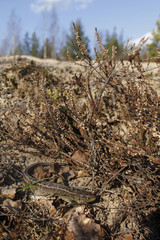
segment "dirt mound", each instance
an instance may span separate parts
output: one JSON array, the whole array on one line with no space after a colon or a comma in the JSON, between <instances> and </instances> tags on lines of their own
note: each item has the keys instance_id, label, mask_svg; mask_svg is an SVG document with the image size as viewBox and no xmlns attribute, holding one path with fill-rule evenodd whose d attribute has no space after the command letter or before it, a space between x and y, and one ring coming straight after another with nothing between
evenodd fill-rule
<instances>
[{"instance_id":1,"label":"dirt mound","mask_svg":"<svg viewBox=\"0 0 160 240\"><path fill-rule=\"evenodd\" d=\"M125 66L114 71L114 67L106 70L106 65L93 65L93 71L87 66L73 67L72 63L52 60L42 60L30 57L22 58L5 57L0 60L1 71L0 69L1 80L0 84L1 96L0 125L1 167L0 171L1 195L1 215L2 223L0 233L3 238L22 239L54 239L86 239L114 239L156 239L160 236L159 207L160 196L159 191L160 165L159 152L159 98L157 93L149 82L159 75L144 74L142 66L142 71L132 71ZM92 190L96 196L96 202L80 204L73 202L69 205L61 196L52 196L51 199L43 198L38 200L30 193L35 184L23 183L23 169L34 162L53 162L53 169L38 168L34 176L40 176L40 182L54 174L57 183L64 184L73 184L79 188Z\"/></svg>"}]
</instances>

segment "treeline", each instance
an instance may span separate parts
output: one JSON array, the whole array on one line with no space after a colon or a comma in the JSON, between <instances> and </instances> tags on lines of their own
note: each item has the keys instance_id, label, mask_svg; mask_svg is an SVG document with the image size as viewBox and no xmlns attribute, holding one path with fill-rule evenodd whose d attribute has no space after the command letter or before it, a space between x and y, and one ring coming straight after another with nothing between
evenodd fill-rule
<instances>
[{"instance_id":1,"label":"treeline","mask_svg":"<svg viewBox=\"0 0 160 240\"><path fill-rule=\"evenodd\" d=\"M14 11L12 11L10 17L8 24L8 34L3 43L1 44L0 53L1 56L8 55L28 55L41 58L47 58L68 60L67 55L67 49L69 49L71 57L76 60L76 52L80 54L79 48L77 44L75 33L73 26L73 23L71 23L70 30L68 34L63 34L61 42L58 38L58 26L56 13L54 11L51 13L50 20L48 16L44 16L44 26L42 26L43 32L43 40L38 36L37 32L29 33L27 31L22 39L20 37L20 21L16 15ZM115 45L117 48L117 54L120 55L124 48L124 43L122 34L118 35L115 27L112 33L107 32L104 40L104 44L108 47L110 55L111 53L112 45ZM79 35L81 40L85 45L91 58L91 51L89 45L90 41L88 37L85 33L83 25L80 19L75 22L75 27L79 29Z\"/></svg>"},{"instance_id":2,"label":"treeline","mask_svg":"<svg viewBox=\"0 0 160 240\"><path fill-rule=\"evenodd\" d=\"M51 12L50 17L44 14L44 33L43 40L41 40L36 32L31 33L30 35L27 31L22 39L20 39L20 21L13 10L11 13L8 23L8 34L1 44L0 51L0 56L11 55L28 55L41 58L45 58L60 59L67 60L67 49L69 49L70 55L73 59L76 59L76 54L80 54L79 48L77 44L74 28L72 22L71 24L69 33L64 35L62 41L58 40L57 34L58 30L57 16L55 10ZM103 40L103 44L107 47L109 56L112 54L112 46L116 47L117 56L121 56L124 50L125 46L125 42L122 33L118 34L115 27L111 33L107 31ZM153 30L152 35L152 43L146 45L143 49L142 54L144 58L149 57L156 57L158 53L156 48L160 48L160 16L156 23L157 27L157 30ZM75 27L79 29L80 40L85 44L89 54L92 59L90 48L89 45L90 40L86 35L84 31L83 24L79 18L75 23ZM58 45L59 41L61 44Z\"/></svg>"}]
</instances>

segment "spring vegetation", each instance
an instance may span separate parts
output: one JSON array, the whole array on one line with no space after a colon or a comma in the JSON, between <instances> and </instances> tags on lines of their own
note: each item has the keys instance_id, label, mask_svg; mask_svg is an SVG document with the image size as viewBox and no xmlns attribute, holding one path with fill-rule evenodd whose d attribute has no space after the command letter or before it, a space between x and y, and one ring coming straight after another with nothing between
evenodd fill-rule
<instances>
[{"instance_id":1,"label":"spring vegetation","mask_svg":"<svg viewBox=\"0 0 160 240\"><path fill-rule=\"evenodd\" d=\"M160 101L158 92L151 83L153 76L144 70L141 55L141 51L147 39L142 39L136 47L129 44L125 46L113 44L112 47L103 45L97 28L95 32L98 47L94 49L95 53L95 60L91 59L86 38L81 39L82 31L77 25L73 24L74 33L73 52L70 48L69 42L64 50L69 60L76 64L74 72L71 68L61 69L45 68L32 61L27 63L21 57L1 74L1 94L7 98L5 109L2 113L1 127L2 165L3 169L7 168L4 180L7 186L7 176L23 190L17 192L12 202L19 202L19 205L7 207L1 202L0 212L1 226L0 231L1 239L115 239L157 239L160 235L160 217L159 206L160 200L159 187L160 173L159 169L160 161ZM42 161L61 159L72 168L81 169L89 177L90 189L97 193L98 198L95 203L84 205L88 212L87 219L92 219L89 227L75 225L76 233L68 227L70 222L65 220L66 212L72 207L59 200L52 200L52 204L55 208L55 212L50 211L29 198L24 187L22 177L20 173L28 156L37 160ZM155 77L156 86L159 86L159 71ZM12 165L7 161L8 157L12 158Z\"/></svg>"}]
</instances>

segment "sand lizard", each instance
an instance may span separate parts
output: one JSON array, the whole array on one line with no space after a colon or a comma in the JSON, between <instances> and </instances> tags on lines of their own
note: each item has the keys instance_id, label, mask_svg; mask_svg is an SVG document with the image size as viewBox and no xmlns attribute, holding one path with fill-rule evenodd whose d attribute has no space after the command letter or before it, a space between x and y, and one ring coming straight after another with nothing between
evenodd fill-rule
<instances>
[{"instance_id":1,"label":"sand lizard","mask_svg":"<svg viewBox=\"0 0 160 240\"><path fill-rule=\"evenodd\" d=\"M80 190L79 188L72 187L62 184L50 182L47 182L45 179L39 180L33 177L32 174L34 169L39 166L51 166L51 164L49 163L36 163L27 167L24 172L24 179L26 183L31 183L31 189L33 186L33 191L36 187L36 192L37 190L39 191L35 194L42 195L54 195L59 197L63 199L68 202L75 202L79 203L84 202L91 202L95 200L96 198L96 194L95 196L92 192L84 190Z\"/></svg>"}]
</instances>

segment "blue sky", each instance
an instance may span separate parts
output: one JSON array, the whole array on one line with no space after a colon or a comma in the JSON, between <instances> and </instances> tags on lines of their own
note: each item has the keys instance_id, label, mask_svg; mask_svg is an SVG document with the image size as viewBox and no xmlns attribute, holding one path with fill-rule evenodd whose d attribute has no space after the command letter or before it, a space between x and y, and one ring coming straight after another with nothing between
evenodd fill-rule
<instances>
[{"instance_id":1,"label":"blue sky","mask_svg":"<svg viewBox=\"0 0 160 240\"><path fill-rule=\"evenodd\" d=\"M52 7L56 9L57 14L58 18L59 32L61 35L61 37L64 32L68 33L70 28L71 22L76 20L76 19L80 18L84 28L86 34L91 41L91 47L93 47L95 42L94 32L96 26L99 32L105 34L106 31L112 32L114 27L116 27L118 33L123 32L123 36L124 40L131 39L136 39L140 37L156 28L156 22L159 17L160 13L160 1L158 0L114 0L0 0L0 44L5 37L7 33L7 23L9 19L10 14L13 9L15 10L16 14L20 19L21 29L21 34L22 40L27 30L31 35L35 30L40 37L43 36L43 32L42 15L46 8L49 14Z\"/></svg>"}]
</instances>

